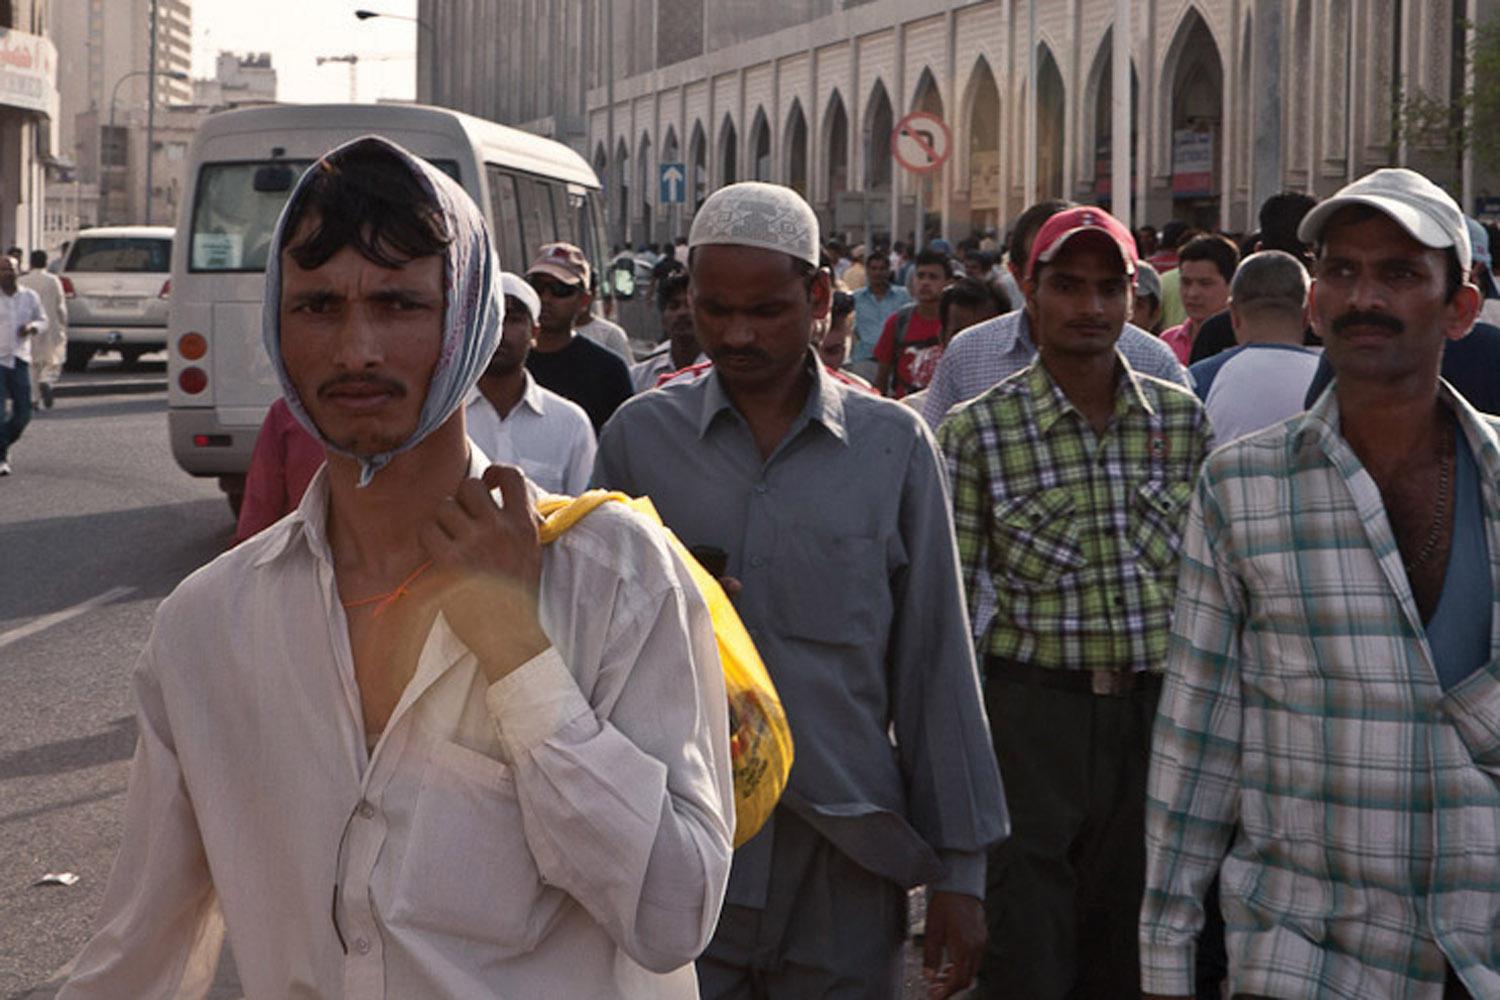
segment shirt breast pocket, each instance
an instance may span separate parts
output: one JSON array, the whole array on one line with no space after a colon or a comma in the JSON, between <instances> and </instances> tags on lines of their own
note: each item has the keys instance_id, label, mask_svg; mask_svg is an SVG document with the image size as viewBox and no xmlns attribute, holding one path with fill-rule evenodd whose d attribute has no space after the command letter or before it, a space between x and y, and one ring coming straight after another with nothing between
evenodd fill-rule
<instances>
[{"instance_id":1,"label":"shirt breast pocket","mask_svg":"<svg viewBox=\"0 0 1500 1000\"><path fill-rule=\"evenodd\" d=\"M527 843L513 775L509 766L454 742L437 742L432 748L416 801L410 836L396 884L391 921L435 933L498 945L506 953L530 951L547 930L568 896L560 890L544 884Z\"/></svg>"},{"instance_id":2,"label":"shirt breast pocket","mask_svg":"<svg viewBox=\"0 0 1500 1000\"><path fill-rule=\"evenodd\" d=\"M993 512L993 543L991 561L992 568L1023 589L1045 589L1055 586L1082 567L1085 561L1080 541L1080 531L1075 517L1076 503L1070 491L1064 488L1053 488L1012 500L997 506Z\"/></svg>"},{"instance_id":3,"label":"shirt breast pocket","mask_svg":"<svg viewBox=\"0 0 1500 1000\"><path fill-rule=\"evenodd\" d=\"M1157 574L1174 568L1179 554L1186 509L1191 495L1192 484L1186 480L1169 482L1153 480L1145 482L1137 488L1130 513L1131 541L1136 554L1145 566Z\"/></svg>"},{"instance_id":4,"label":"shirt breast pocket","mask_svg":"<svg viewBox=\"0 0 1500 1000\"><path fill-rule=\"evenodd\" d=\"M839 645L861 645L889 624L891 603L883 543L878 537L845 534L812 526L791 526L780 531L775 548L774 602L780 630L789 638Z\"/></svg>"}]
</instances>

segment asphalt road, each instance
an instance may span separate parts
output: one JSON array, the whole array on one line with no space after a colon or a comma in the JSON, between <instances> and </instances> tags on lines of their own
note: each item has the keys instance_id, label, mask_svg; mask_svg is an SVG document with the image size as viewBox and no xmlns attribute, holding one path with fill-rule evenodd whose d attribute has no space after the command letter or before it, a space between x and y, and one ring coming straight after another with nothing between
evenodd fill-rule
<instances>
[{"instance_id":1,"label":"asphalt road","mask_svg":"<svg viewBox=\"0 0 1500 1000\"><path fill-rule=\"evenodd\" d=\"M10 453L16 474L0 480L0 998L43 998L55 993L54 977L88 937L119 837L125 785L136 736L128 673L148 634L155 606L183 577L221 551L232 537L232 516L214 481L191 479L176 467L167 444L164 394L66 396L36 417ZM113 372L106 361L72 383L142 376ZM74 872L80 880L71 887L34 885L44 874ZM214 997L239 996L228 969ZM163 366L146 365L144 374L164 379Z\"/></svg>"}]
</instances>

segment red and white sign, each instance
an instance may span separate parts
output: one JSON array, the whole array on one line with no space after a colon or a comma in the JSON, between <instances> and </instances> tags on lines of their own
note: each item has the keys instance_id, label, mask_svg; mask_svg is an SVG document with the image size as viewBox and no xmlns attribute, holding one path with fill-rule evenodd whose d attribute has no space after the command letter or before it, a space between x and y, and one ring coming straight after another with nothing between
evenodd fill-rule
<instances>
[{"instance_id":1,"label":"red and white sign","mask_svg":"<svg viewBox=\"0 0 1500 1000\"><path fill-rule=\"evenodd\" d=\"M917 174L929 173L940 169L952 152L952 138L949 129L939 116L931 112L917 111L904 116L894 129L891 142L893 156L904 169Z\"/></svg>"}]
</instances>

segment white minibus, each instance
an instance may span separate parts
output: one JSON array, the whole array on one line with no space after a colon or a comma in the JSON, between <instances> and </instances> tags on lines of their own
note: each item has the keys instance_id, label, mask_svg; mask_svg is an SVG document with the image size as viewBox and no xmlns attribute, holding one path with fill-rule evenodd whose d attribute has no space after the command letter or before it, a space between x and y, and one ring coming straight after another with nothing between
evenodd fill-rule
<instances>
[{"instance_id":1,"label":"white minibus","mask_svg":"<svg viewBox=\"0 0 1500 1000\"><path fill-rule=\"evenodd\" d=\"M192 476L215 476L237 511L258 428L280 390L262 345L261 310L266 256L274 225L297 178L321 155L342 142L370 133L388 137L452 175L487 213L503 268L522 272L540 245L561 239L579 245L598 268L606 263L599 181L587 162L569 147L535 135L445 109L416 105L373 105L271 105L226 111L207 118L195 138L185 177L185 192L172 250L169 331L169 433L175 460Z\"/></svg>"}]
</instances>

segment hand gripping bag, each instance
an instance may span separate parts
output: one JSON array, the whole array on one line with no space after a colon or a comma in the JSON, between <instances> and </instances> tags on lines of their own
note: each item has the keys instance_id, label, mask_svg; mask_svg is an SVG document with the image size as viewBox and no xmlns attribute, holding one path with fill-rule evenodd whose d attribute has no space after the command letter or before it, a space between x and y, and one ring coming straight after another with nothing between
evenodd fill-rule
<instances>
[{"instance_id":1,"label":"hand gripping bag","mask_svg":"<svg viewBox=\"0 0 1500 1000\"><path fill-rule=\"evenodd\" d=\"M662 527L675 554L686 565L710 613L728 697L731 758L736 810L734 845L736 849L751 838L768 819L786 785L793 758L793 744L785 713L766 669L736 610L719 583L663 524L649 498L632 498L622 493L593 489L576 498L546 494L537 500L542 522L538 531L543 544L550 543L603 503L620 501Z\"/></svg>"}]
</instances>

